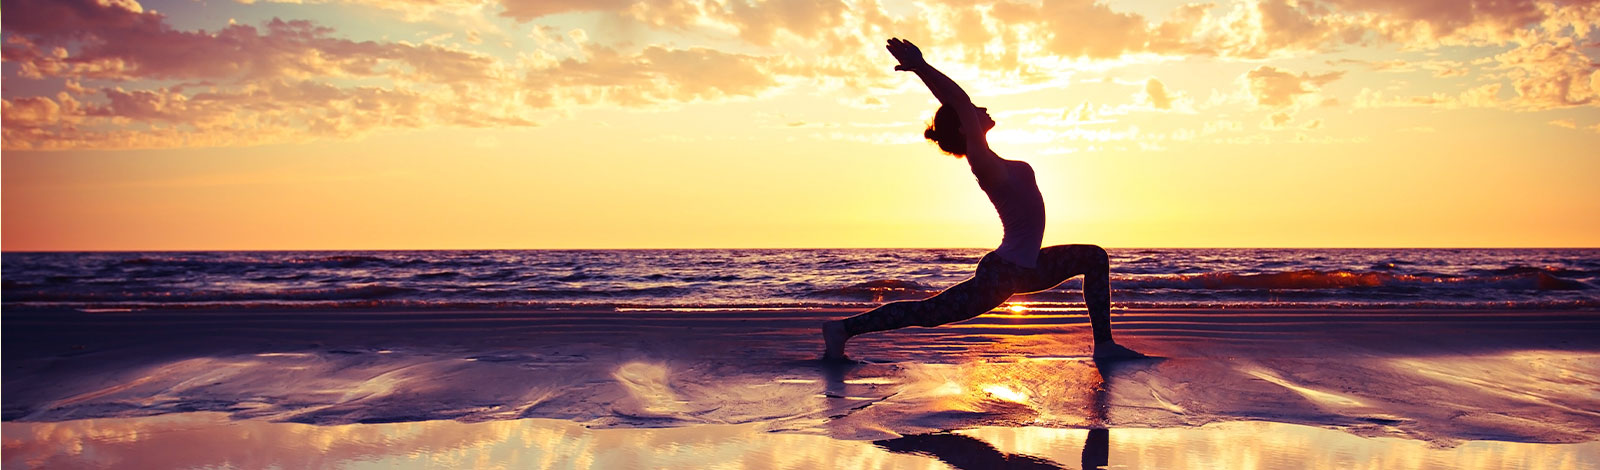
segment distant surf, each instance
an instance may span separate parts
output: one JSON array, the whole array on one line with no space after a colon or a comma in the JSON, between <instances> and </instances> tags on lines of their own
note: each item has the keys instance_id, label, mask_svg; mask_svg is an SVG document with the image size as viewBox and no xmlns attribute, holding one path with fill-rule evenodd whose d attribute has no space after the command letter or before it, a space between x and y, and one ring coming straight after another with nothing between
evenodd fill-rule
<instances>
[{"instance_id":1,"label":"distant surf","mask_svg":"<svg viewBox=\"0 0 1600 470\"><path fill-rule=\"evenodd\" d=\"M684 308L858 308L886 301L925 298L968 277L984 249L946 249L776 250L608 250L261 252L4 253L1 287L4 308L101 310L112 309L324 309L355 308L476 309L677 307ZM1600 309L1600 249L1112 249L1113 295L1117 308L1387 308ZM1013 305L1044 309L1082 307L1078 280L1048 291L1014 297Z\"/></svg>"}]
</instances>

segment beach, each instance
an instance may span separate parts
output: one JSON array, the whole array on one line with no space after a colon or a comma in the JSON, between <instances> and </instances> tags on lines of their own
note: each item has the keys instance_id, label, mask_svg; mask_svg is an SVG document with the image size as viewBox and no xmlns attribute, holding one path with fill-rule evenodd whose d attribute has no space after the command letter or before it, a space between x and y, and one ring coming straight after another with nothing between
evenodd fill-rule
<instances>
[{"instance_id":1,"label":"beach","mask_svg":"<svg viewBox=\"0 0 1600 470\"><path fill-rule=\"evenodd\" d=\"M612 0L6 0L0 44L0 364L0 469L606 469L1600 470L1600 76L1600 0L1232 0L1217 2L1105 0Z\"/></svg>"},{"instance_id":2,"label":"beach","mask_svg":"<svg viewBox=\"0 0 1600 470\"><path fill-rule=\"evenodd\" d=\"M982 462L1078 469L1086 455L1133 468L1458 468L1593 468L1600 459L1600 348L1600 316L1591 311L1489 310L1118 309L1112 316L1120 342L1156 358L1103 364L1091 361L1086 316L1076 309L1030 310L1021 305L941 328L915 328L858 338L850 344L851 363L821 362L817 323L854 310L815 308L453 310L419 309L270 310L6 311L4 319L4 460L7 468L82 467L452 467L475 457L491 467L590 468L759 468L778 461L785 468L986 468ZM217 444L162 461L185 433L202 434Z\"/></svg>"},{"instance_id":3,"label":"beach","mask_svg":"<svg viewBox=\"0 0 1600 470\"><path fill-rule=\"evenodd\" d=\"M1600 459L1600 261L1600 251L1583 249L1129 249L1111 250L1115 338L1152 359L1096 363L1078 280L1022 296L967 322L862 335L849 343L850 362L821 361L820 324L885 302L924 298L965 278L984 249L630 250L6 253L3 259L3 463L6 468L1221 468L1592 469Z\"/></svg>"}]
</instances>

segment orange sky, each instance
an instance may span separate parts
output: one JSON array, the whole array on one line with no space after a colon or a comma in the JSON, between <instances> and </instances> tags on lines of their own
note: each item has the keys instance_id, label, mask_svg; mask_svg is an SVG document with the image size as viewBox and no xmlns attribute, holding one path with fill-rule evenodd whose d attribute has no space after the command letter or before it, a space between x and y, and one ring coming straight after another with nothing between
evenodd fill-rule
<instances>
[{"instance_id":1,"label":"orange sky","mask_svg":"<svg viewBox=\"0 0 1600 470\"><path fill-rule=\"evenodd\" d=\"M1600 2L1504 1L1392 2L1375 0L1174 2L759 1L333 0L314 2L8 0L4 24L3 226L3 250L103 250L761 247L993 247L1000 238L999 222L962 161L941 154L920 135L936 104L914 75L897 73L881 44L890 35L910 38L998 120L989 140L1000 155L1034 164L1050 215L1045 243L1096 243L1110 247L1283 247L1600 246Z\"/></svg>"}]
</instances>

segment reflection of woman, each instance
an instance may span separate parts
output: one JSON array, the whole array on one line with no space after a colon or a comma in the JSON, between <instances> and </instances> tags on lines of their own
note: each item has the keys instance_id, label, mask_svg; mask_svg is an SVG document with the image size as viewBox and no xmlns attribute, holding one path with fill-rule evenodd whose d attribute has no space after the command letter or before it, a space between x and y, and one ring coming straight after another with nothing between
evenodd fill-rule
<instances>
[{"instance_id":1,"label":"reflection of woman","mask_svg":"<svg viewBox=\"0 0 1600 470\"><path fill-rule=\"evenodd\" d=\"M1095 359L1110 359L1143 357L1113 341L1109 321L1110 298L1108 254L1095 245L1065 245L1040 248L1045 224L1045 210L1032 168L1025 162L1001 159L988 147L985 133L995 125L985 109L976 107L958 85L923 60L920 50L907 40L889 39L887 48L900 63L895 70L915 72L942 103L924 137L937 143L943 151L966 159L979 184L998 211L1005 231L1000 247L982 257L973 277L928 299L890 303L847 319L825 322L822 329L826 345L825 358L843 359L845 342L855 335L914 326L930 327L970 319L1000 305L1013 294L1047 290L1072 277L1084 274L1083 291L1093 330Z\"/></svg>"}]
</instances>

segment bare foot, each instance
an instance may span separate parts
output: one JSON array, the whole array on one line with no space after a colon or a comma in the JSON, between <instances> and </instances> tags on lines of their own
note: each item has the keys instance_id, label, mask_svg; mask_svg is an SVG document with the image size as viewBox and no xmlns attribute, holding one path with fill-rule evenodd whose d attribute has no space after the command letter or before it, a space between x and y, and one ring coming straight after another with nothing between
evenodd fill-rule
<instances>
[{"instance_id":1,"label":"bare foot","mask_svg":"<svg viewBox=\"0 0 1600 470\"><path fill-rule=\"evenodd\" d=\"M1093 357L1096 362L1104 362L1147 358L1148 356L1113 342L1109 341L1095 344L1093 353Z\"/></svg>"},{"instance_id":2,"label":"bare foot","mask_svg":"<svg viewBox=\"0 0 1600 470\"><path fill-rule=\"evenodd\" d=\"M845 343L849 338L842 321L834 321L827 321L823 323L821 328L823 338L825 342L825 351L823 359L838 360L846 359L844 352Z\"/></svg>"}]
</instances>

